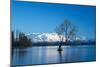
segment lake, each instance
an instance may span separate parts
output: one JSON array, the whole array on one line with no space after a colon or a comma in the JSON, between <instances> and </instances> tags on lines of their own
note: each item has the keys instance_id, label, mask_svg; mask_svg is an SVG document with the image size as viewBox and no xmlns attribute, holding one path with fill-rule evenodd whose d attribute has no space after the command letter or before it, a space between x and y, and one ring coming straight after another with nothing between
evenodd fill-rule
<instances>
[{"instance_id":1,"label":"lake","mask_svg":"<svg viewBox=\"0 0 100 67\"><path fill-rule=\"evenodd\" d=\"M32 65L36 64L34 65L39 64L45 64L58 63L62 63L77 62L91 61L95 61L96 59L96 49L95 45L84 45L80 46L62 46L63 51L59 52L57 51L58 47L59 46L34 46L29 48L25 48L21 49L15 48L12 50L12 58L11 65L30 65L34 64Z\"/></svg>"}]
</instances>

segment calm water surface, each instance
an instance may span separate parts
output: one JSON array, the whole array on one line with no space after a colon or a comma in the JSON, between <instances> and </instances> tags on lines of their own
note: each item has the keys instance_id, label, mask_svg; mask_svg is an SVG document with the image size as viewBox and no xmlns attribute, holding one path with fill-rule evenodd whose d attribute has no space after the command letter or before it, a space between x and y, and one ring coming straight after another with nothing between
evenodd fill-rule
<instances>
[{"instance_id":1,"label":"calm water surface","mask_svg":"<svg viewBox=\"0 0 100 67\"><path fill-rule=\"evenodd\" d=\"M58 52L57 50L58 46L45 46L35 47L20 49L16 48L18 49L13 49L12 56L12 65L22 65L37 64L41 64L56 63L74 62L85 61L95 61L96 57L95 55L96 53L96 48L93 44L92 46L90 45L85 45L83 46L64 46L62 47L63 51L62 52Z\"/></svg>"}]
</instances>

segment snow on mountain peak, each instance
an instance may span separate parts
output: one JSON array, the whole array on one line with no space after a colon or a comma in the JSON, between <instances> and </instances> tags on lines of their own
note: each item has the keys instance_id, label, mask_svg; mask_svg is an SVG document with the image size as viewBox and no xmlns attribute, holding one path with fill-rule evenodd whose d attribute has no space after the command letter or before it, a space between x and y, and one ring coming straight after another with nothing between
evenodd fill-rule
<instances>
[{"instance_id":1,"label":"snow on mountain peak","mask_svg":"<svg viewBox=\"0 0 100 67\"><path fill-rule=\"evenodd\" d=\"M50 33L35 33L27 34L28 38L29 38L34 42L54 42L62 40L60 39L58 34L54 32ZM82 40L86 40L86 37L76 37L74 40ZM63 35L61 36L63 39L64 42L66 39ZM70 39L69 39L67 40L72 41L74 41Z\"/></svg>"},{"instance_id":2,"label":"snow on mountain peak","mask_svg":"<svg viewBox=\"0 0 100 67\"><path fill-rule=\"evenodd\" d=\"M60 41L60 39L57 33L34 33L26 35L31 39L32 39L33 42L44 42L42 41L53 42Z\"/></svg>"}]
</instances>

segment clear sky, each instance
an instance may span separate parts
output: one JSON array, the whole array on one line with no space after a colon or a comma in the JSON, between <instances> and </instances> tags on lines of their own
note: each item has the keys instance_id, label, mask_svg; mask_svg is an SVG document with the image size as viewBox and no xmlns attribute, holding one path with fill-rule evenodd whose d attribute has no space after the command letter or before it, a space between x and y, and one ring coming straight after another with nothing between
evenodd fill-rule
<instances>
[{"instance_id":1,"label":"clear sky","mask_svg":"<svg viewBox=\"0 0 100 67\"><path fill-rule=\"evenodd\" d=\"M54 32L55 28L60 24L66 19L70 20L72 23L73 24L77 27L78 31L77 35L80 36L85 36L87 38L95 38L95 32L96 16L96 7L94 6L84 6L76 5L54 4L47 3L31 2L23 2L13 1L12 4L11 14L12 18L12 30L17 30L27 33L32 33L49 32Z\"/></svg>"}]
</instances>

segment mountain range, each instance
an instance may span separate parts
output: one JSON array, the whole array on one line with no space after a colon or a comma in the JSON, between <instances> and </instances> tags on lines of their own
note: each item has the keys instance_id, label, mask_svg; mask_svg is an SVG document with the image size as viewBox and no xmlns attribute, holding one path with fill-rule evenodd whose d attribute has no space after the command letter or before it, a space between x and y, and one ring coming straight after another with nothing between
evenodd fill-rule
<instances>
[{"instance_id":1,"label":"mountain range","mask_svg":"<svg viewBox=\"0 0 100 67\"><path fill-rule=\"evenodd\" d=\"M33 41L31 42L56 42L60 41L59 35L57 33L53 32L51 33L33 33L27 34L25 35ZM73 40L69 39L69 41L82 41L86 42L91 41L95 41L95 39L88 39L85 37L77 37ZM62 41L65 41L65 37L63 35L64 40Z\"/></svg>"},{"instance_id":2,"label":"mountain range","mask_svg":"<svg viewBox=\"0 0 100 67\"><path fill-rule=\"evenodd\" d=\"M55 33L33 33L31 34L27 34L28 37L34 42L44 42L42 41L53 42L60 41L60 40L59 36Z\"/></svg>"}]
</instances>

